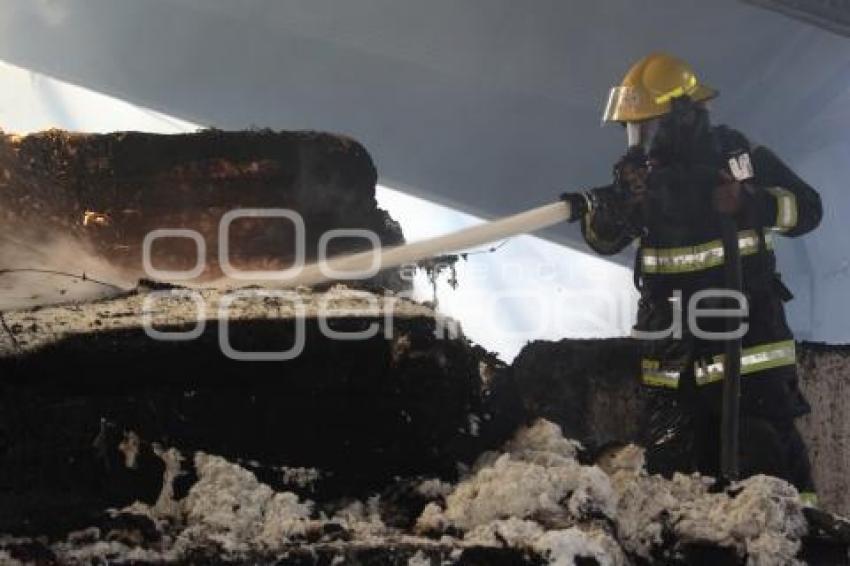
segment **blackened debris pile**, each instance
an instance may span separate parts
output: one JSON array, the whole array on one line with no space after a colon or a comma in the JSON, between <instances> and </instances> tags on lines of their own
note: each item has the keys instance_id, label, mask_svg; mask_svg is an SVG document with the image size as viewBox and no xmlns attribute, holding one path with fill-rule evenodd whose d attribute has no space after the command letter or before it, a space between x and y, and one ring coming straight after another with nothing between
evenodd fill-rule
<instances>
[{"instance_id":1,"label":"blackened debris pile","mask_svg":"<svg viewBox=\"0 0 850 566\"><path fill-rule=\"evenodd\" d=\"M411 564L739 564L787 564L799 555L813 564L840 564L847 551L847 525L823 514L817 531L793 488L778 479L760 476L717 491L710 478L680 475L668 480L644 472L642 449L630 444L597 457L563 435L559 424L533 416L536 409L564 422L590 443L605 444L614 432L593 436L568 412L560 415L538 399L547 387L554 400L560 395L551 385L524 389L547 365L533 366L526 353L510 368L451 331L449 323L418 303L338 286L324 292L296 290L301 312L292 307L296 299L258 295L229 304L229 339L238 352L282 350L291 346L303 321L304 349L300 356L286 361L244 362L222 355L220 322L211 317L198 339L187 342L154 341L144 333L141 316L146 292L80 305L23 310L5 313L17 340L0 354L3 379L0 530L16 535L0 538L0 556L79 564L99 560L153 563L190 561L221 564L283 560L304 564L348 563ZM158 297L150 322L163 332L185 331L195 324L195 303L176 288ZM577 361L596 355L587 341L570 354L567 341L553 348L538 343L536 352ZM322 321L340 333L378 329L374 336L359 340L329 339L321 329ZM212 314L232 294L218 290L197 291ZM615 377L592 373L602 383L573 390L594 405L593 387L609 388ZM602 406L619 407L610 390L600 396ZM581 379L564 369L563 380Z\"/></svg>"},{"instance_id":2,"label":"blackened debris pile","mask_svg":"<svg viewBox=\"0 0 850 566\"><path fill-rule=\"evenodd\" d=\"M148 281L134 291L96 301L3 311L0 327L0 534L0 562L33 561L46 564L145 563L442 564L626 565L631 564L790 564L798 556L814 564L846 563L849 526L833 516L804 510L792 486L763 475L720 490L707 477L678 475L671 480L646 474L636 439L643 402L633 376L639 353L631 340L535 342L509 367L470 342L430 308L382 290L376 293L339 286L328 289L184 288ZM161 228L193 228L208 245L204 277L218 277L219 224L226 213L237 208L286 208L305 219L306 260L314 258L320 236L334 228L369 229L386 245L402 242L401 229L374 203L375 169L366 151L354 141L328 134L208 131L179 136L127 133L92 135L53 131L23 138L0 139L0 228L36 245L49 238L74 238L124 270L138 272L144 235ZM249 217L232 223L230 260L249 269L285 268L294 258L292 224ZM194 264L194 242L172 238L153 247L153 261L160 269L185 269ZM355 250L363 239L337 238L330 254ZM378 283L396 290L406 285L392 275Z\"/></svg>"},{"instance_id":3,"label":"blackened debris pile","mask_svg":"<svg viewBox=\"0 0 850 566\"><path fill-rule=\"evenodd\" d=\"M79 305L6 312L5 320L15 338L0 355L3 392L0 402L0 438L4 439L0 472L0 530L47 531L59 517L78 526L92 513L140 500L153 502L163 471L153 445L178 448L186 454L202 451L244 463L273 487L294 489L317 498L358 497L380 490L395 478L427 474L453 479L459 462L470 462L490 440L492 413L481 371L495 359L460 336L454 338L430 309L391 294L380 296L339 286L320 294L304 289L287 298L260 296L242 298L229 305L226 329L213 317L195 341L173 341L149 338L142 319L146 293ZM158 300L150 312L152 327L164 333L195 328L197 303L176 290ZM295 351L300 340L302 351L286 361L244 361L233 357L243 353ZM198 292L210 313L219 313L226 292L211 290ZM134 467L123 465L128 449L134 452ZM221 340L225 340L236 352L225 356Z\"/></svg>"},{"instance_id":4,"label":"blackened debris pile","mask_svg":"<svg viewBox=\"0 0 850 566\"><path fill-rule=\"evenodd\" d=\"M97 561L147 563L199 562L217 564L258 563L330 564L548 564L552 565L711 564L791 564L800 551L807 524L795 490L783 481L759 475L721 491L711 490L711 479L679 475L670 480L644 473L640 448L629 445L603 466L580 464L577 443L564 438L555 424L540 419L523 428L498 451L484 453L458 482L432 478L409 479L405 489L426 505L416 512L415 525L402 527L391 524L405 504L389 490L364 500L345 498L321 503L291 491L273 489L245 467L200 451L189 457L174 449L160 453L165 468L161 492L153 504L138 502L94 520L91 526L54 541L11 536L0 539L0 557L31 558L74 564ZM175 484L188 467L195 473L180 490ZM841 561L811 562L838 565Z\"/></svg>"},{"instance_id":5,"label":"blackened debris pile","mask_svg":"<svg viewBox=\"0 0 850 566\"><path fill-rule=\"evenodd\" d=\"M611 445L640 441L639 434L640 417L645 407L645 399L638 381L635 376L640 363L640 352L636 342L628 339L589 339L587 340L535 341L528 344L513 361L512 370L519 399L528 413L551 420L561 426L566 436L579 441L587 450L596 451Z\"/></svg>"},{"instance_id":6,"label":"blackened debris pile","mask_svg":"<svg viewBox=\"0 0 850 566\"><path fill-rule=\"evenodd\" d=\"M646 406L646 400L638 380L641 351L638 343L632 339L566 340L556 341L535 341L526 346L515 360L512 368L518 395L528 412L559 423L567 437L579 440L590 451L604 450L608 445L626 442L640 442L639 428ZM820 502L827 509L850 517L850 410L844 400L850 388L850 347L798 342L800 386L814 410L800 421L802 433L809 448Z\"/></svg>"}]
</instances>

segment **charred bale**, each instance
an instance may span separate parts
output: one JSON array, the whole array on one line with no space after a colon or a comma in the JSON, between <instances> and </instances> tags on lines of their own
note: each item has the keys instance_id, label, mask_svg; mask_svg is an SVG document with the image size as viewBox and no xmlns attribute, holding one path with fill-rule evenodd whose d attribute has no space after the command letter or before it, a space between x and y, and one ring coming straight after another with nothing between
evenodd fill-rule
<instances>
[{"instance_id":1,"label":"charred bale","mask_svg":"<svg viewBox=\"0 0 850 566\"><path fill-rule=\"evenodd\" d=\"M510 369L518 395L529 418L544 417L560 425L567 436L577 439L593 450L606 445L640 441L639 429L644 418L645 398L638 379L640 352L638 342L628 339L605 340L562 340L558 342L538 341L530 343L518 356ZM850 390L850 347L800 343L798 347L798 367L801 388L812 406L812 412L798 421L809 450L820 501L827 510L850 517L850 414L844 400Z\"/></svg>"},{"instance_id":2,"label":"charred bale","mask_svg":"<svg viewBox=\"0 0 850 566\"><path fill-rule=\"evenodd\" d=\"M218 321L208 321L202 334L192 341L164 341L151 339L139 323L140 295L81 305L6 313L6 321L17 330L16 344L0 356L0 429L4 444L0 456L0 530L47 531L53 519L79 514L74 522L84 524L91 513L126 505L137 499L153 503L161 485L163 466L153 453L157 446L178 447L190 463L193 451L217 454L250 467L261 480L276 488L298 491L317 501L343 496L363 496L380 491L398 476L456 477L458 462L469 462L484 449L504 440L487 431L487 394L480 374L484 354L461 337L442 336L432 310L407 302L390 322L381 312L319 317L292 318L265 297L244 310L234 307L227 337L235 350L247 352L279 352L292 347L301 332L304 350L288 361L240 361L222 353ZM160 306L172 322L161 331L187 330L185 301L177 295ZM316 469L313 479L301 487L287 483L287 469ZM323 325L349 335L375 328L374 336L351 341L330 337ZM131 465L126 444L136 442ZM327 295L303 292L306 301ZM209 291L207 298L223 296L218 291Z\"/></svg>"},{"instance_id":3,"label":"charred bale","mask_svg":"<svg viewBox=\"0 0 850 566\"><path fill-rule=\"evenodd\" d=\"M798 362L801 389L812 406L812 412L799 420L801 432L807 444L813 468L813 473L821 504L828 510L850 516L850 409L846 401L850 395L850 346L834 346L819 344L802 344Z\"/></svg>"},{"instance_id":4,"label":"charred bale","mask_svg":"<svg viewBox=\"0 0 850 566\"><path fill-rule=\"evenodd\" d=\"M578 440L592 452L612 444L635 442L639 439L639 425L645 402L637 377L640 355L637 343L628 339L584 340L565 339L557 342L535 341L527 345L519 354L512 365L513 381L525 413L530 418L542 417L560 425L566 437Z\"/></svg>"},{"instance_id":5,"label":"charred bale","mask_svg":"<svg viewBox=\"0 0 850 566\"><path fill-rule=\"evenodd\" d=\"M206 130L194 133L169 135L134 132L86 134L52 130L22 137L0 135L0 225L30 230L30 245L39 238L72 237L87 242L114 265L141 272L142 246L146 235L156 229L190 229L199 233L206 244L205 277L219 276L219 224L226 213L240 209L286 209L299 214L304 222L304 250L306 262L317 258L319 237L333 229L363 229L374 233L383 246L403 243L401 228L375 201L377 171L365 147L348 137L316 132L278 132L267 130L233 132ZM230 225L230 259L234 265L252 269L283 268L291 264L296 254L294 223L286 218L251 218L236 220ZM161 270L187 270L195 266L196 244L191 239L169 237L151 247L152 264ZM370 246L364 238L344 235L328 243L329 256ZM387 281L396 289L401 283L397 278Z\"/></svg>"}]
</instances>

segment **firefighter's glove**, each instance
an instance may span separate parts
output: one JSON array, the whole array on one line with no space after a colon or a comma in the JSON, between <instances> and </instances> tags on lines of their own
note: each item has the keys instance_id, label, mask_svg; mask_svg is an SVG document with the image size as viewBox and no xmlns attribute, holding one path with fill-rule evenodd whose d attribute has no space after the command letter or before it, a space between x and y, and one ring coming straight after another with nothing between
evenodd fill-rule
<instances>
[{"instance_id":1,"label":"firefighter's glove","mask_svg":"<svg viewBox=\"0 0 850 566\"><path fill-rule=\"evenodd\" d=\"M560 199L568 204L570 208L570 215L568 218L568 222L574 222L582 218L591 210L592 206L590 198L587 193L574 192L572 193L564 193L560 195Z\"/></svg>"},{"instance_id":2,"label":"firefighter's glove","mask_svg":"<svg viewBox=\"0 0 850 566\"><path fill-rule=\"evenodd\" d=\"M741 211L744 200L741 183L736 180L726 170L720 170L720 183L715 188L712 195L712 202L714 209L722 214L733 216L737 215Z\"/></svg>"},{"instance_id":3,"label":"firefighter's glove","mask_svg":"<svg viewBox=\"0 0 850 566\"><path fill-rule=\"evenodd\" d=\"M631 148L613 167L615 185L623 196L626 204L631 205L643 202L648 197L648 159L642 148L638 146Z\"/></svg>"}]
</instances>

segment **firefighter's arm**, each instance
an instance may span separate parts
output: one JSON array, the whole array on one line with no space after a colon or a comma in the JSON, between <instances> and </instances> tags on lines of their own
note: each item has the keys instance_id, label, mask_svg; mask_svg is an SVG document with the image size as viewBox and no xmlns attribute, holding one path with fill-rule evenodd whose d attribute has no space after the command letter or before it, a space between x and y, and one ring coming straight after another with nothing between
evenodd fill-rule
<instances>
[{"instance_id":1,"label":"firefighter's arm","mask_svg":"<svg viewBox=\"0 0 850 566\"><path fill-rule=\"evenodd\" d=\"M633 204L626 201L616 187L609 186L589 190L583 193L565 193L560 197L569 203L573 212L571 220L581 222L581 231L586 242L593 250L602 255L612 255L618 253L631 243L638 235L630 219L633 215Z\"/></svg>"},{"instance_id":2,"label":"firefighter's arm","mask_svg":"<svg viewBox=\"0 0 850 566\"><path fill-rule=\"evenodd\" d=\"M640 235L641 231L638 210L648 197L648 178L647 157L641 148L633 147L613 167L614 183L608 186L596 188L583 193L569 193L561 196L571 204L574 213L571 220L581 220L581 228L584 239L593 250L602 255L612 255L621 251Z\"/></svg>"},{"instance_id":3,"label":"firefighter's arm","mask_svg":"<svg viewBox=\"0 0 850 566\"><path fill-rule=\"evenodd\" d=\"M800 236L818 227L822 217L822 206L820 196L814 189L801 179L771 151L760 145L752 151L751 155L758 185L748 197L753 201L751 205L759 216L763 225L774 229L790 237Z\"/></svg>"},{"instance_id":4,"label":"firefighter's arm","mask_svg":"<svg viewBox=\"0 0 850 566\"><path fill-rule=\"evenodd\" d=\"M612 255L621 251L631 243L638 235L631 219L633 215L633 204L626 202L618 196L612 187L606 187L592 191L594 206L588 214L582 219L581 228L584 239L593 250L602 255Z\"/></svg>"}]
</instances>

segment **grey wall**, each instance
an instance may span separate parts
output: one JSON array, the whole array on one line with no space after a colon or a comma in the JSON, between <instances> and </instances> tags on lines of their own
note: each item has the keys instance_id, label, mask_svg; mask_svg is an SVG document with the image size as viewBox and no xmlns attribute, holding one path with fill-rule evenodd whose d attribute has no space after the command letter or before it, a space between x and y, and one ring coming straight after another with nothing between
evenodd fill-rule
<instances>
[{"instance_id":1,"label":"grey wall","mask_svg":"<svg viewBox=\"0 0 850 566\"><path fill-rule=\"evenodd\" d=\"M850 194L843 186L849 174L850 45L847 40L783 16L730 0L600 0L591 2L484 0L278 0L0 0L0 59L120 97L189 120L218 127L311 128L349 133L364 142L374 155L384 183L484 216L502 215L548 201L562 190L604 183L624 141L617 128L599 130L599 115L605 93L635 58L655 49L668 50L690 60L706 81L722 89L715 115L771 147L821 189L829 209L819 235L786 244L779 250L783 268L799 298L790 311L801 338L850 343L850 326L835 311L850 288L850 239L841 219L850 208ZM576 243L574 227L559 227L546 235L569 244Z\"/></svg>"}]
</instances>

